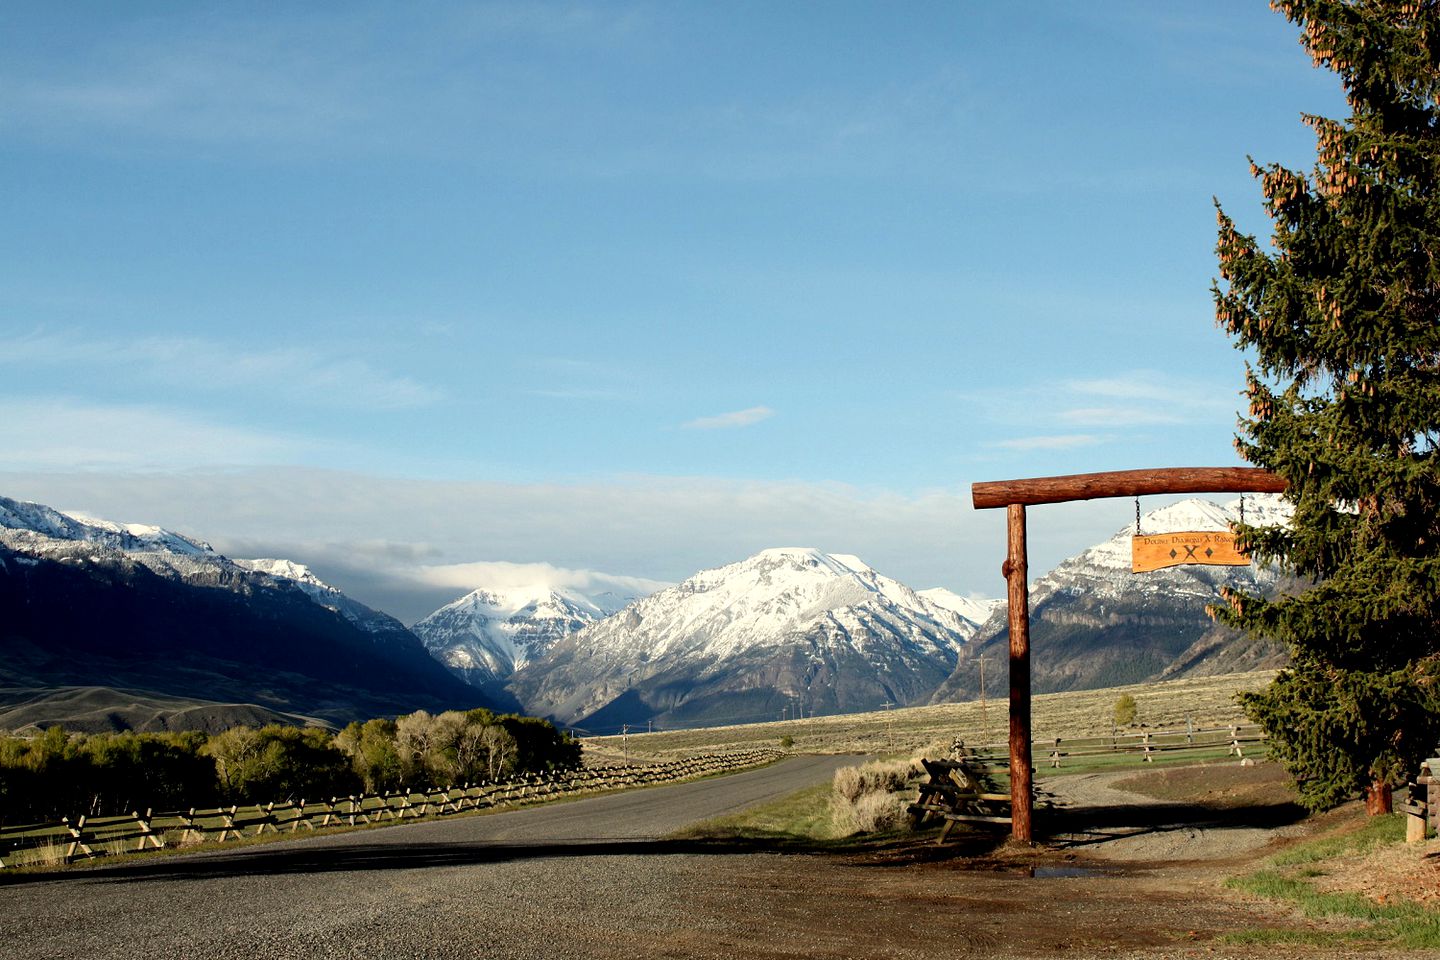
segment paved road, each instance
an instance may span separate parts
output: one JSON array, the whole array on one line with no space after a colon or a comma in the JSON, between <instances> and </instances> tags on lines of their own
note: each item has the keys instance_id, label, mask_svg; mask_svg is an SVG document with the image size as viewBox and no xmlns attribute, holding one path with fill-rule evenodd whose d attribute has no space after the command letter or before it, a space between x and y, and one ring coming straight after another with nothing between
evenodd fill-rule
<instances>
[{"instance_id":1,"label":"paved road","mask_svg":"<svg viewBox=\"0 0 1440 960\"><path fill-rule=\"evenodd\" d=\"M708 863L770 854L717 853L695 844L664 843L659 838L697 821L726 814L822 781L855 757L796 757L762 769L715 779L629 792L494 815L419 823L183 857L158 858L42 878L0 878L0 955L9 958L196 958L383 957L387 958L653 956L657 937L675 941L675 952L695 955L688 943L689 894L715 877ZM708 945L724 956L723 938Z\"/></svg>"}]
</instances>

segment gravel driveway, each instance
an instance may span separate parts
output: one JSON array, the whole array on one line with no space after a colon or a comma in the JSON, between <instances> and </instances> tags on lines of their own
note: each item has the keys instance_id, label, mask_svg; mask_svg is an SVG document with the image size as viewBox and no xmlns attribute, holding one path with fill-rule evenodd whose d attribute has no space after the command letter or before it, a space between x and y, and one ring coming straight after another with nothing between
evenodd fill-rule
<instances>
[{"instance_id":1,"label":"gravel driveway","mask_svg":"<svg viewBox=\"0 0 1440 960\"><path fill-rule=\"evenodd\" d=\"M676 829L820 782L855 758L796 757L767 768L721 778L492 815L391 827L191 856L161 858L43 877L0 876L0 956L17 960L356 958L438 960L445 958L803 958L1040 958L1249 958L1255 950L1221 939L1232 931L1265 927L1315 928L1284 906L1239 900L1220 885L1225 872L1217 862L1094 862L1089 843L1033 851L999 848L982 838L940 848L922 840L859 852L780 853L737 844L657 840ZM1097 779L1089 813L1103 815L1118 833L1167 833L1179 810L1123 803ZM1355 957L1354 950L1339 940L1332 946L1267 944L1266 960Z\"/></svg>"},{"instance_id":2,"label":"gravel driveway","mask_svg":"<svg viewBox=\"0 0 1440 960\"><path fill-rule=\"evenodd\" d=\"M632 935L637 928L669 928L682 916L696 876L708 874L707 856L656 841L675 830L825 781L853 757L795 757L758 770L684 784L640 790L486 816L462 817L183 856L153 858L61 874L0 877L0 955L9 958L139 958L422 957L564 957L609 944L613 956L633 955Z\"/></svg>"}]
</instances>

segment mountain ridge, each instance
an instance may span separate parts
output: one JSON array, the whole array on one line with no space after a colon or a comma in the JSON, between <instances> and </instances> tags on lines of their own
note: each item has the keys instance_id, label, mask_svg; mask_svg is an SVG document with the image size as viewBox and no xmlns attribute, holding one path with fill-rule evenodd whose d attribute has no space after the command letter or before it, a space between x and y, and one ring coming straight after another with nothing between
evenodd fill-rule
<instances>
[{"instance_id":1,"label":"mountain ridge","mask_svg":"<svg viewBox=\"0 0 1440 960\"><path fill-rule=\"evenodd\" d=\"M977 625L948 607L926 600L909 587L879 573L854 555L824 553L812 547L770 548L736 563L704 570L558 642L546 656L514 673L509 687L526 708L589 728L650 720L684 726L715 719L765 718L796 701L800 710L831 713L913 701L944 678Z\"/></svg>"},{"instance_id":2,"label":"mountain ridge","mask_svg":"<svg viewBox=\"0 0 1440 960\"><path fill-rule=\"evenodd\" d=\"M1283 651L1271 643L1252 643L1210 621L1204 606L1217 601L1223 585L1272 593L1283 584L1280 572L1270 567L1178 566L1140 574L1131 573L1130 540L1136 529L1131 523L1109 538L1082 551L1030 584L1030 630L1032 650L1032 689L1037 693L1111 686L1169 677L1201 675L1217 657L1232 671L1277 667L1285 662ZM1194 497L1147 512L1141 519L1140 532L1147 534L1186 531L1225 531L1238 516L1243 501L1246 521L1257 526L1288 523L1289 506L1279 495L1255 495L1221 504ZM1003 662L1008 650L1008 619L1003 604L978 629L967 655L930 698L933 703L979 696L976 657L989 653ZM999 670L987 675L987 695L998 693L1004 680Z\"/></svg>"},{"instance_id":3,"label":"mountain ridge","mask_svg":"<svg viewBox=\"0 0 1440 960\"><path fill-rule=\"evenodd\" d=\"M0 684L12 700L27 690L66 687L120 688L167 699L184 698L219 705L231 704L340 722L414 710L489 704L481 692L462 684L429 656L420 641L395 619L363 605L296 567L285 577L224 558L204 542L152 526L99 521L0 496Z\"/></svg>"}]
</instances>

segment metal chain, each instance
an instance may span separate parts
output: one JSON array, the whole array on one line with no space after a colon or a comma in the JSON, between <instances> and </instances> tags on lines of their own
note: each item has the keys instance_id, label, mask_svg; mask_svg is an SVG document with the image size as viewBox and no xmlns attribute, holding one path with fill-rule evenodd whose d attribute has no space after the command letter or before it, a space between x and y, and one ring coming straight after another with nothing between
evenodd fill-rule
<instances>
[{"instance_id":1,"label":"metal chain","mask_svg":"<svg viewBox=\"0 0 1440 960\"><path fill-rule=\"evenodd\" d=\"M1244 493L1242 493L1239 500L1239 523L1244 526L1245 520L1245 498Z\"/></svg>"},{"instance_id":2,"label":"metal chain","mask_svg":"<svg viewBox=\"0 0 1440 960\"><path fill-rule=\"evenodd\" d=\"M1141 511L1139 498L1137 495L1134 500L1135 506L1135 535L1139 537L1141 530Z\"/></svg>"}]
</instances>

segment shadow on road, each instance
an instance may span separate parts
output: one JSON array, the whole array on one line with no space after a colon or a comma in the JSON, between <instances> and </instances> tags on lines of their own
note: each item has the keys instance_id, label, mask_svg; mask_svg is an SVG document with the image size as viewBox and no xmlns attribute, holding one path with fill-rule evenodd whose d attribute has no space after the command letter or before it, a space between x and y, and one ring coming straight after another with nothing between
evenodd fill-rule
<instances>
[{"instance_id":1,"label":"shadow on road","mask_svg":"<svg viewBox=\"0 0 1440 960\"><path fill-rule=\"evenodd\" d=\"M1037 817L1037 830L1048 843L1058 846L1083 846L1129 836L1185 830L1276 829L1304 820L1308 813L1297 804L1291 802L1230 807L1156 802L1151 804L1066 807L1045 811Z\"/></svg>"},{"instance_id":2,"label":"shadow on road","mask_svg":"<svg viewBox=\"0 0 1440 960\"><path fill-rule=\"evenodd\" d=\"M106 883L145 880L179 881L230 877L391 870L419 870L545 859L614 856L734 855L751 853L856 854L868 849L880 854L871 865L934 859L986 858L1005 842L1005 830L990 828L955 831L944 848L910 839L898 844L909 852L897 860L884 855L894 844L810 843L783 838L605 839L554 842L504 841L466 843L356 843L318 848L281 842L212 854L160 856L58 872L0 874L0 886L36 883ZM1151 804L1067 807L1036 811L1037 838L1048 847L1077 848L1126 837L1196 829L1214 830L1282 827L1305 819L1304 809L1292 803L1225 808L1158 802Z\"/></svg>"},{"instance_id":3,"label":"shadow on road","mask_svg":"<svg viewBox=\"0 0 1440 960\"><path fill-rule=\"evenodd\" d=\"M358 871L430 869L544 859L638 855L653 856L738 854L775 851L786 848L799 852L795 846L763 840L721 839L654 840L650 839L571 840L553 843L537 842L433 843L399 844L393 842L317 848L290 846L282 842L258 846L246 851L228 851L221 855L206 854L158 856L128 863L117 863L57 872L0 874L0 886L50 882L110 883L143 880L183 881L226 877L332 873Z\"/></svg>"}]
</instances>

